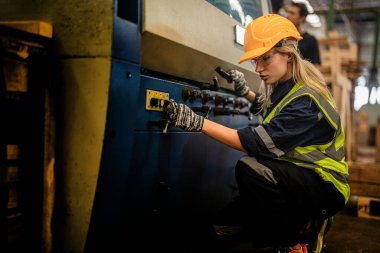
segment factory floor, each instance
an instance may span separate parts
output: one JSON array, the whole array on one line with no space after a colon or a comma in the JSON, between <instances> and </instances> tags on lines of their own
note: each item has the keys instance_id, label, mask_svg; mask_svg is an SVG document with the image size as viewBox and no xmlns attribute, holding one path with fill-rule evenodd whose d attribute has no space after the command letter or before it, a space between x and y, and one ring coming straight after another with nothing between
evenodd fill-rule
<instances>
[{"instance_id":1,"label":"factory floor","mask_svg":"<svg viewBox=\"0 0 380 253\"><path fill-rule=\"evenodd\" d=\"M331 229L327 235L325 240L326 244L326 248L324 249L323 253L367 253L376 253L380 252L380 220L376 220L370 219L353 217L346 214L340 214L335 217L334 223Z\"/></svg>"},{"instance_id":2,"label":"factory floor","mask_svg":"<svg viewBox=\"0 0 380 253\"><path fill-rule=\"evenodd\" d=\"M322 253L380 253L380 220L361 218L356 217L351 214L344 213L340 213L335 216L333 225L325 238L325 246ZM223 252L240 253L277 253L278 251L270 248L262 249L254 249L248 244L238 244Z\"/></svg>"}]
</instances>

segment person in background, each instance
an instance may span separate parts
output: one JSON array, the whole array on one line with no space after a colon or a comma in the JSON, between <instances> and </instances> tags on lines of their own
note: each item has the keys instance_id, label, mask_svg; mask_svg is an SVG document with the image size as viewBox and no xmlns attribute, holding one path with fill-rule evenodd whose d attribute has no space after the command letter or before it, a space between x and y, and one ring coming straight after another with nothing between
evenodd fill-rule
<instances>
[{"instance_id":1,"label":"person in background","mask_svg":"<svg viewBox=\"0 0 380 253\"><path fill-rule=\"evenodd\" d=\"M282 16L287 16L286 11L284 7L284 1L282 0L271 0L272 12L274 14L278 14Z\"/></svg>"},{"instance_id":2,"label":"person in background","mask_svg":"<svg viewBox=\"0 0 380 253\"><path fill-rule=\"evenodd\" d=\"M321 64L319 46L317 39L312 35L306 32L302 27L306 20L306 18L309 13L307 8L305 4L299 3L291 2L290 6L286 7L287 17L295 26L300 34L304 38L298 43L298 47L303 58L318 66L322 65Z\"/></svg>"},{"instance_id":3,"label":"person in background","mask_svg":"<svg viewBox=\"0 0 380 253\"><path fill-rule=\"evenodd\" d=\"M235 198L220 212L214 223L214 230L217 236L225 236L240 232L250 236L252 242L262 245L281 246L289 246L288 251L294 253L308 252L305 243L309 243L312 252L321 252L323 237L328 219L343 208L349 197L348 170L344 152L344 135L339 115L336 110L331 96L321 74L313 64L301 58L297 48L297 42L302 38L293 24L286 18L276 14L267 14L256 19L249 23L245 32L245 52L239 62L251 61L263 82L261 93L250 90L242 72L235 70L228 71L233 80L236 96L244 97L252 103L250 110L263 116L263 123L256 128L248 127L237 130L226 127L197 114L186 105L172 101L165 109L166 117L171 124L190 132L200 132L227 146L245 153L235 166L235 176L239 191L239 196Z\"/></svg>"}]
</instances>

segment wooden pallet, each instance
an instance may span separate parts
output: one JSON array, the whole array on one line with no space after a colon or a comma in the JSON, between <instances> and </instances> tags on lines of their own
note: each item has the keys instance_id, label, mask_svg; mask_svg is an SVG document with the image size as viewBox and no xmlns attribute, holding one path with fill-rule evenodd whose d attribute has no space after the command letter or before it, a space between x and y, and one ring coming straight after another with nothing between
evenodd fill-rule
<instances>
[{"instance_id":1,"label":"wooden pallet","mask_svg":"<svg viewBox=\"0 0 380 253\"><path fill-rule=\"evenodd\" d=\"M355 160L355 131L354 126L352 123L355 116L352 112L351 98L353 93L353 82L361 73L361 63L358 62L358 49L357 44L348 42L347 37L339 36L336 30L328 33L327 39L321 39L319 40L321 59L322 64L320 69L327 83L331 87L331 92L334 98L337 110L340 115L343 128L345 132L346 139L345 141L346 157L348 161Z\"/></svg>"},{"instance_id":2,"label":"wooden pallet","mask_svg":"<svg viewBox=\"0 0 380 253\"><path fill-rule=\"evenodd\" d=\"M52 234L51 225L53 214L55 188L54 173L55 152L54 148L55 144L55 121L53 111L54 111L53 104L54 106L52 87L49 86L45 91L45 115L44 140L45 144L44 157L43 180L43 197L42 230L41 234L42 238L42 248L41 252L46 253L52 252ZM45 37L52 38L53 34L53 28L51 24L41 21L0 21L0 25L7 26L19 30ZM18 83L14 82L15 86L7 87L9 91L26 92L27 88L26 85L19 85L22 79L23 75L19 75L17 78ZM18 73L24 73L22 69L15 69L14 65L11 65L12 67L7 74ZM21 58L25 58L22 51L19 55Z\"/></svg>"},{"instance_id":3,"label":"wooden pallet","mask_svg":"<svg viewBox=\"0 0 380 253\"><path fill-rule=\"evenodd\" d=\"M0 21L0 25L2 25L14 28L28 32L50 38L52 38L53 34L53 29L52 25L46 22L40 21Z\"/></svg>"},{"instance_id":4,"label":"wooden pallet","mask_svg":"<svg viewBox=\"0 0 380 253\"><path fill-rule=\"evenodd\" d=\"M380 198L380 163L349 163L350 184L351 190L351 195L374 197Z\"/></svg>"}]
</instances>

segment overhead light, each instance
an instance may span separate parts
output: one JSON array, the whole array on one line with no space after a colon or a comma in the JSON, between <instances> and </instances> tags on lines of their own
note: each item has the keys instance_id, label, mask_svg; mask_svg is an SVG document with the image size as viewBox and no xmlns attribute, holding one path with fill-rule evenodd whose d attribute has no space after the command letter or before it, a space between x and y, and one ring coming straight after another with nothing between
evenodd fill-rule
<instances>
[{"instance_id":1,"label":"overhead light","mask_svg":"<svg viewBox=\"0 0 380 253\"><path fill-rule=\"evenodd\" d=\"M354 105L354 109L357 111L364 105L368 104L369 96L369 91L368 87L360 86L356 86L354 92L355 92Z\"/></svg>"},{"instance_id":2,"label":"overhead light","mask_svg":"<svg viewBox=\"0 0 380 253\"><path fill-rule=\"evenodd\" d=\"M309 14L306 18L306 22L307 22L313 27L321 27L321 21L318 15L314 14Z\"/></svg>"},{"instance_id":3,"label":"overhead light","mask_svg":"<svg viewBox=\"0 0 380 253\"><path fill-rule=\"evenodd\" d=\"M308 0L292 0L292 2L297 3L302 3L306 5L307 9L310 14L314 13L314 10L312 6L311 5Z\"/></svg>"}]
</instances>

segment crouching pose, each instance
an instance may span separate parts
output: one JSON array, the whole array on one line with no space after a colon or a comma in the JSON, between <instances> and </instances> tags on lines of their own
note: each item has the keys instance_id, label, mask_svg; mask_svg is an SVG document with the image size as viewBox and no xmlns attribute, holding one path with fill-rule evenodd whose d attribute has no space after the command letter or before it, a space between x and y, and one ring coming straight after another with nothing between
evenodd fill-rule
<instances>
[{"instance_id":1,"label":"crouching pose","mask_svg":"<svg viewBox=\"0 0 380 253\"><path fill-rule=\"evenodd\" d=\"M344 134L339 116L334 106L333 100L321 74L310 62L302 59L297 48L297 41L302 38L292 23L285 18L275 14L269 14L255 19L247 26L245 34L245 52L239 63L246 61L251 61L264 84L259 93L249 89L243 74L235 70L228 71L233 78L236 95L247 98L252 104L250 110L263 116L263 123L255 128L249 127L237 130L226 127L211 121L195 113L186 105L173 102L167 107L166 114L169 121L187 131L198 131L232 148L247 153L237 163L235 170L240 196L222 210L215 224L215 230L218 235L224 235L242 228L252 236L252 240L269 245L289 245L289 252L307 252L306 242L312 245L312 252L320 252L327 219L342 209L349 198L348 169L344 152ZM305 239L308 230L314 230L312 241Z\"/></svg>"}]
</instances>

